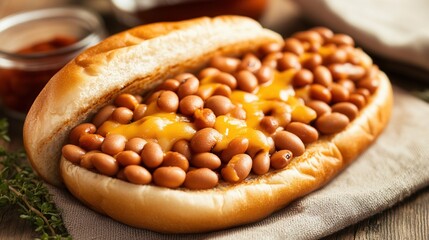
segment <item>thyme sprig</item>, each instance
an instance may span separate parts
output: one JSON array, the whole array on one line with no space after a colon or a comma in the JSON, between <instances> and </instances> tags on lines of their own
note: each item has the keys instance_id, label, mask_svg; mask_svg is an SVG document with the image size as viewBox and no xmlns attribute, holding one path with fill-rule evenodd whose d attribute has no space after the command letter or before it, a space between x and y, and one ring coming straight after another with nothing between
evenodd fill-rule
<instances>
[{"instance_id":1,"label":"thyme sprig","mask_svg":"<svg viewBox=\"0 0 429 240\"><path fill-rule=\"evenodd\" d=\"M26 157L24 150L9 151L4 147L0 145L0 208L11 206L15 206L19 213L21 218L30 222L35 226L35 232L39 233L40 239L71 239L63 223L61 216L46 187L40 178L35 174L30 166L24 161ZM8 123L6 119L0 119L0 138L6 141L10 140L7 133Z\"/></svg>"}]
</instances>

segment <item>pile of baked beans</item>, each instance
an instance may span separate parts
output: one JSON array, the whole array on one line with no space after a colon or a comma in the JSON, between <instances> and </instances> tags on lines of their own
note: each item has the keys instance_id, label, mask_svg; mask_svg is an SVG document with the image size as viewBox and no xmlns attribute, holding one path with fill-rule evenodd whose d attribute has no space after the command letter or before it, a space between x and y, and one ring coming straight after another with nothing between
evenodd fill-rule
<instances>
[{"instance_id":1,"label":"pile of baked beans","mask_svg":"<svg viewBox=\"0 0 429 240\"><path fill-rule=\"evenodd\" d=\"M92 171L136 184L151 184L169 188L208 189L213 188L220 184L241 182L251 175L262 175L268 172L286 167L294 157L302 155L305 151L305 146L318 140L320 135L334 134L344 130L366 104L379 85L378 70L355 46L352 38L344 34L335 34L327 28L317 27L307 31L299 32L289 38L285 39L284 44L272 43L263 45L255 52L245 54L240 57L214 56L206 67L196 74L183 73L165 81L146 97L124 93L119 95L113 103L102 108L93 118L91 122L81 124L72 129L69 138L69 143L62 148L62 154L69 161ZM266 136L267 149L255 149L251 138L240 135L231 140L223 150L215 149L216 145L222 138L222 134L214 127L217 119L226 116L244 122L251 116L242 105L231 100L231 95L238 91L256 95L259 88L271 84L277 73L292 71L290 83L295 91L296 101L305 107L302 114L311 117L303 118L292 115L290 108L277 116L268 111L259 117L259 125L255 128ZM181 120L190 123L195 132L190 139L179 139L172 144L170 149L163 149L156 139L146 139L139 137L128 138L120 134L107 132L103 125L107 122L113 122L117 125L125 125L140 121L157 112L178 114ZM216 84L216 88L202 87L201 83L208 80Z\"/></svg>"}]
</instances>

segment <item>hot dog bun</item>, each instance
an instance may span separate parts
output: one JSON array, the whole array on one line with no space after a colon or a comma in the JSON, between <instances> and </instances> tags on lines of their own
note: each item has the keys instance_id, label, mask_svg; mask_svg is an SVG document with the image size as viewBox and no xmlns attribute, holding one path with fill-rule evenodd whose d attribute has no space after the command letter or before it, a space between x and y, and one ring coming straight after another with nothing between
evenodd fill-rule
<instances>
[{"instance_id":1,"label":"hot dog bun","mask_svg":"<svg viewBox=\"0 0 429 240\"><path fill-rule=\"evenodd\" d=\"M122 92L141 93L151 88L167 77L183 71L192 71L200 68L216 53L232 55L254 50L263 43L284 41L279 35L263 28L254 21L241 17L225 16L211 19L203 18L177 23L159 23L136 28L109 38L81 55L56 74L39 96L28 114L24 128L24 142L30 161L37 172L49 182L56 185L65 184L72 194L93 209L126 224L160 232L177 233L204 232L226 228L260 220L294 200L323 186L349 164L376 139L388 122L392 105L392 93L389 81L383 73L379 72L380 85L356 118L340 133L324 136L307 146L304 154L296 158L284 169L270 172L261 176L253 176L238 184L219 184L216 188L207 190L170 189L149 185L136 185L92 172L61 158L61 146L66 143L67 134L73 126L88 119L102 106Z\"/></svg>"}]
</instances>

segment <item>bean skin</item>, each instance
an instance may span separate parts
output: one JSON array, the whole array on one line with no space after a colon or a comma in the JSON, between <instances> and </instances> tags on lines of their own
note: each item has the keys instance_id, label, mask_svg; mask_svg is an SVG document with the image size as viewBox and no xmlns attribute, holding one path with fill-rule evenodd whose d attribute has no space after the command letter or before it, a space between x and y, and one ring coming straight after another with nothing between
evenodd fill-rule
<instances>
[{"instance_id":1,"label":"bean skin","mask_svg":"<svg viewBox=\"0 0 429 240\"><path fill-rule=\"evenodd\" d=\"M318 66L313 70L314 78L314 83L320 84L321 85L325 87L329 87L332 83L333 81L332 76L328 68L324 66L320 65L322 66Z\"/></svg>"},{"instance_id":2,"label":"bean skin","mask_svg":"<svg viewBox=\"0 0 429 240\"><path fill-rule=\"evenodd\" d=\"M290 162L293 157L293 155L291 151L287 150L281 150L276 152L271 156L270 160L270 164L272 168L277 169L281 169L287 166Z\"/></svg>"},{"instance_id":3,"label":"bean skin","mask_svg":"<svg viewBox=\"0 0 429 240\"><path fill-rule=\"evenodd\" d=\"M171 91L176 92L180 85L180 81L176 79L168 79L162 83L157 89L158 90L167 90Z\"/></svg>"},{"instance_id":4,"label":"bean skin","mask_svg":"<svg viewBox=\"0 0 429 240\"><path fill-rule=\"evenodd\" d=\"M147 142L145 139L137 137L129 139L127 142L126 142L124 150L130 150L135 152L140 155L143 148Z\"/></svg>"},{"instance_id":5,"label":"bean skin","mask_svg":"<svg viewBox=\"0 0 429 240\"><path fill-rule=\"evenodd\" d=\"M216 68L211 67L207 67L209 68L206 68L201 71L200 70L199 76L198 74L199 79L203 79L207 77L211 77L216 75L216 74L220 72L220 70Z\"/></svg>"},{"instance_id":6,"label":"bean skin","mask_svg":"<svg viewBox=\"0 0 429 240\"><path fill-rule=\"evenodd\" d=\"M249 139L248 139L244 137L236 137L238 138L234 138L231 142L230 141L226 149L223 150L221 156L222 162L226 163L234 156L238 154L245 153L247 150L249 146Z\"/></svg>"},{"instance_id":7,"label":"bean skin","mask_svg":"<svg viewBox=\"0 0 429 240\"><path fill-rule=\"evenodd\" d=\"M185 171L185 172L188 171L189 167L189 162L186 157L182 154L178 152L174 152L170 151L165 154L162 164L162 166L168 167L169 166L174 166L179 167Z\"/></svg>"},{"instance_id":8,"label":"bean skin","mask_svg":"<svg viewBox=\"0 0 429 240\"><path fill-rule=\"evenodd\" d=\"M81 158L86 152L86 151L78 146L72 144L68 144L62 147L62 154L64 157L66 159L71 162L75 164L80 164Z\"/></svg>"},{"instance_id":9,"label":"bean skin","mask_svg":"<svg viewBox=\"0 0 429 240\"><path fill-rule=\"evenodd\" d=\"M220 70L221 71L225 72L230 73L234 72L238 67L240 63L240 60L235 58L218 56L214 56L210 61L210 66Z\"/></svg>"},{"instance_id":10,"label":"bean skin","mask_svg":"<svg viewBox=\"0 0 429 240\"><path fill-rule=\"evenodd\" d=\"M282 71L290 69L294 69L298 70L301 69L301 65L298 58L296 54L285 52L287 53L284 53L283 57L278 60L278 67L280 71Z\"/></svg>"},{"instance_id":11,"label":"bean skin","mask_svg":"<svg viewBox=\"0 0 429 240\"><path fill-rule=\"evenodd\" d=\"M159 167L154 171L152 176L153 178L154 183L159 186L170 188L177 188L181 186L184 182L186 177L186 174L184 170L178 167Z\"/></svg>"},{"instance_id":12,"label":"bean skin","mask_svg":"<svg viewBox=\"0 0 429 240\"><path fill-rule=\"evenodd\" d=\"M155 168L161 165L163 160L164 154L159 144L154 142L148 142L143 148L142 152L141 153L142 161L145 166L149 168Z\"/></svg>"},{"instance_id":13,"label":"bean skin","mask_svg":"<svg viewBox=\"0 0 429 240\"><path fill-rule=\"evenodd\" d=\"M212 110L208 108L205 108L201 110L196 110L194 113L194 123L197 129L210 128L214 126L216 120L216 116Z\"/></svg>"},{"instance_id":14,"label":"bean skin","mask_svg":"<svg viewBox=\"0 0 429 240\"><path fill-rule=\"evenodd\" d=\"M117 107L112 113L110 119L111 117L111 120L115 121L121 124L128 124L133 118L133 111L128 108L124 107Z\"/></svg>"},{"instance_id":15,"label":"bean skin","mask_svg":"<svg viewBox=\"0 0 429 240\"><path fill-rule=\"evenodd\" d=\"M101 151L112 156L113 156L122 151L125 149L125 145L127 140L123 135L117 134L110 134L105 137L104 141L101 146Z\"/></svg>"},{"instance_id":16,"label":"bean skin","mask_svg":"<svg viewBox=\"0 0 429 240\"><path fill-rule=\"evenodd\" d=\"M292 83L295 88L300 88L308 85L312 83L313 83L313 78L314 80L313 74L312 72L306 69L300 69L295 75L292 80Z\"/></svg>"},{"instance_id":17,"label":"bean skin","mask_svg":"<svg viewBox=\"0 0 429 240\"><path fill-rule=\"evenodd\" d=\"M112 176L116 175L119 170L119 166L117 161L116 160L116 159L109 155L104 153L93 153L90 158L92 163L97 170L103 175Z\"/></svg>"},{"instance_id":18,"label":"bean skin","mask_svg":"<svg viewBox=\"0 0 429 240\"><path fill-rule=\"evenodd\" d=\"M251 53L247 53L243 58L239 66L238 65L238 69L243 70L247 70L253 73L257 71L261 66L262 65L260 60L253 54Z\"/></svg>"},{"instance_id":19,"label":"bean skin","mask_svg":"<svg viewBox=\"0 0 429 240\"><path fill-rule=\"evenodd\" d=\"M190 147L190 145L189 141L182 139L175 142L172 147L172 151L177 152L185 156L188 161L190 160L192 155Z\"/></svg>"},{"instance_id":20,"label":"bean skin","mask_svg":"<svg viewBox=\"0 0 429 240\"><path fill-rule=\"evenodd\" d=\"M314 100L318 100L328 103L331 101L332 96L330 90L325 87L319 84L312 84L310 87L309 93L311 98Z\"/></svg>"},{"instance_id":21,"label":"bean skin","mask_svg":"<svg viewBox=\"0 0 429 240\"><path fill-rule=\"evenodd\" d=\"M354 104L359 109L361 109L366 105L366 101L364 96L359 94L354 93L352 94L351 94L348 100L350 102Z\"/></svg>"},{"instance_id":22,"label":"bean skin","mask_svg":"<svg viewBox=\"0 0 429 240\"><path fill-rule=\"evenodd\" d=\"M176 93L175 93L171 91L162 91L158 97L157 100L157 104L159 108L163 111L168 112L176 112L179 106L179 99Z\"/></svg>"},{"instance_id":23,"label":"bean skin","mask_svg":"<svg viewBox=\"0 0 429 240\"><path fill-rule=\"evenodd\" d=\"M206 168L214 170L220 167L221 165L221 161L219 157L215 154L208 152L205 152L196 154L192 157L192 162L191 160L192 165L198 168Z\"/></svg>"},{"instance_id":24,"label":"bean skin","mask_svg":"<svg viewBox=\"0 0 429 240\"><path fill-rule=\"evenodd\" d=\"M286 126L285 130L294 134L300 138L304 144L308 144L314 142L318 139L319 135L317 130L313 127L310 125L298 122L292 122Z\"/></svg>"},{"instance_id":25,"label":"bean skin","mask_svg":"<svg viewBox=\"0 0 429 240\"><path fill-rule=\"evenodd\" d=\"M283 49L284 51L293 53L297 55L298 56L302 55L305 51L303 46L300 41L294 38L289 38L285 40Z\"/></svg>"},{"instance_id":26,"label":"bean skin","mask_svg":"<svg viewBox=\"0 0 429 240\"><path fill-rule=\"evenodd\" d=\"M324 114L326 113L330 113L331 111L331 110L330 106L326 103L322 101L316 100L311 100L313 101L309 101L306 105L315 111L317 115L317 117L319 117Z\"/></svg>"},{"instance_id":27,"label":"bean skin","mask_svg":"<svg viewBox=\"0 0 429 240\"><path fill-rule=\"evenodd\" d=\"M186 178L184 182L184 186L189 189L196 190L210 189L215 187L218 183L218 175L213 171L207 168L200 168L188 172L186 175Z\"/></svg>"},{"instance_id":28,"label":"bean skin","mask_svg":"<svg viewBox=\"0 0 429 240\"><path fill-rule=\"evenodd\" d=\"M299 137L292 133L287 131L280 131L273 135L273 139L275 143L277 150L290 150L293 154L294 156L298 156L302 155L305 151L305 146L303 142Z\"/></svg>"},{"instance_id":29,"label":"bean skin","mask_svg":"<svg viewBox=\"0 0 429 240\"><path fill-rule=\"evenodd\" d=\"M349 123L349 121L348 117L343 114L335 112L332 113L323 115L316 120L315 125L318 130L324 134L332 134L337 133L341 131L346 128Z\"/></svg>"},{"instance_id":30,"label":"bean skin","mask_svg":"<svg viewBox=\"0 0 429 240\"><path fill-rule=\"evenodd\" d=\"M147 105L145 104L138 104L135 108L133 112L133 121L137 121L144 117L145 114L147 109Z\"/></svg>"},{"instance_id":31,"label":"bean skin","mask_svg":"<svg viewBox=\"0 0 429 240\"><path fill-rule=\"evenodd\" d=\"M97 127L101 126L104 122L108 120L113 112L116 108L114 105L107 105L105 106L99 110L92 120L92 123Z\"/></svg>"},{"instance_id":32,"label":"bean skin","mask_svg":"<svg viewBox=\"0 0 429 240\"><path fill-rule=\"evenodd\" d=\"M199 86L199 81L196 77L192 77L185 80L179 87L177 91L177 96L178 94L179 99L181 99L189 95L192 95L197 93Z\"/></svg>"},{"instance_id":33,"label":"bean skin","mask_svg":"<svg viewBox=\"0 0 429 240\"><path fill-rule=\"evenodd\" d=\"M266 43L259 47L258 51L260 55L265 56L271 53L273 53L278 52L282 50L282 45L278 43Z\"/></svg>"},{"instance_id":34,"label":"bean skin","mask_svg":"<svg viewBox=\"0 0 429 240\"><path fill-rule=\"evenodd\" d=\"M206 152L210 152L217 142L221 139L222 135L216 130L212 128L203 128L195 133L190 142L190 146L193 151L193 152L197 153Z\"/></svg>"},{"instance_id":35,"label":"bean skin","mask_svg":"<svg viewBox=\"0 0 429 240\"><path fill-rule=\"evenodd\" d=\"M70 134L69 135L69 141L71 144L78 145L80 137L84 134L91 134L96 132L96 128L97 129L95 125L91 123L84 123L80 124L71 130Z\"/></svg>"},{"instance_id":36,"label":"bean skin","mask_svg":"<svg viewBox=\"0 0 429 240\"><path fill-rule=\"evenodd\" d=\"M217 95L215 96L210 97L206 100L204 108L208 108L211 109L216 116L224 115L231 111L234 106L232 103L230 99L224 96Z\"/></svg>"},{"instance_id":37,"label":"bean skin","mask_svg":"<svg viewBox=\"0 0 429 240\"><path fill-rule=\"evenodd\" d=\"M115 98L114 102L117 107L125 107L131 110L132 111L134 110L135 106L137 106L139 103L135 96L131 94L125 93L119 95Z\"/></svg>"},{"instance_id":38,"label":"bean skin","mask_svg":"<svg viewBox=\"0 0 429 240\"><path fill-rule=\"evenodd\" d=\"M119 164L123 166L134 165L140 165L141 161L141 159L140 155L133 151L127 150L125 151L123 151L117 154L115 158L119 163Z\"/></svg>"},{"instance_id":39,"label":"bean skin","mask_svg":"<svg viewBox=\"0 0 429 240\"><path fill-rule=\"evenodd\" d=\"M252 93L257 87L258 85L258 80L255 75L251 72L247 70L242 70L238 72L236 76L238 88L244 91Z\"/></svg>"},{"instance_id":40,"label":"bean skin","mask_svg":"<svg viewBox=\"0 0 429 240\"><path fill-rule=\"evenodd\" d=\"M273 69L268 66L262 65L259 70L255 73L256 78L257 77L259 84L262 84L268 82L273 79L274 74Z\"/></svg>"},{"instance_id":41,"label":"bean skin","mask_svg":"<svg viewBox=\"0 0 429 240\"><path fill-rule=\"evenodd\" d=\"M123 171L126 179L130 182L135 184L139 184L143 185L148 184L152 181L152 176L148 170L141 166L135 165L130 165L125 167Z\"/></svg>"},{"instance_id":42,"label":"bean skin","mask_svg":"<svg viewBox=\"0 0 429 240\"><path fill-rule=\"evenodd\" d=\"M237 86L237 81L235 77L231 74L224 72L220 72L213 76L212 81L216 83L219 83L224 84L228 86L232 89L235 89Z\"/></svg>"},{"instance_id":43,"label":"bean skin","mask_svg":"<svg viewBox=\"0 0 429 240\"><path fill-rule=\"evenodd\" d=\"M195 95L189 95L180 100L179 107L180 112L185 115L189 116L194 114L194 112L198 109L202 109L204 105L204 102L199 96Z\"/></svg>"},{"instance_id":44,"label":"bean skin","mask_svg":"<svg viewBox=\"0 0 429 240\"><path fill-rule=\"evenodd\" d=\"M88 151L100 149L101 146L104 140L104 137L98 134L83 134L79 139L79 146L83 148Z\"/></svg>"},{"instance_id":45,"label":"bean skin","mask_svg":"<svg viewBox=\"0 0 429 240\"><path fill-rule=\"evenodd\" d=\"M270 134L274 133L279 126L279 123L277 119L272 116L265 116L261 119L260 123L260 127L261 126L263 130Z\"/></svg>"},{"instance_id":46,"label":"bean skin","mask_svg":"<svg viewBox=\"0 0 429 240\"><path fill-rule=\"evenodd\" d=\"M270 167L270 157L268 152L259 152L253 159L252 170L255 174L260 175L262 175L268 172Z\"/></svg>"},{"instance_id":47,"label":"bean skin","mask_svg":"<svg viewBox=\"0 0 429 240\"><path fill-rule=\"evenodd\" d=\"M358 114L359 110L354 104L347 102L340 102L342 103L338 103L332 106L332 111L341 113L345 115L349 118L350 121L354 120Z\"/></svg>"},{"instance_id":48,"label":"bean skin","mask_svg":"<svg viewBox=\"0 0 429 240\"><path fill-rule=\"evenodd\" d=\"M243 180L249 175L252 168L252 160L250 156L246 154L238 154L233 157L223 169L222 167L221 174L222 176L225 181L233 183L239 182Z\"/></svg>"}]
</instances>

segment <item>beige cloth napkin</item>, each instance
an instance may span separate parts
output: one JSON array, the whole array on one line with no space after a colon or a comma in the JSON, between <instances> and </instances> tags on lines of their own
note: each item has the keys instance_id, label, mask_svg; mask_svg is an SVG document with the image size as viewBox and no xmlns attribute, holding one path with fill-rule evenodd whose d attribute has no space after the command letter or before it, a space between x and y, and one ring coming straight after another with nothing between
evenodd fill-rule
<instances>
[{"instance_id":1,"label":"beige cloth napkin","mask_svg":"<svg viewBox=\"0 0 429 240\"><path fill-rule=\"evenodd\" d=\"M384 210L392 206L411 194L424 187L429 185L429 129L427 125L427 118L429 114L429 104L417 99L400 89L394 88L395 103L391 120L385 130L375 143L352 164L325 187L298 200L269 217L259 222L222 231L213 232L205 234L183 235L167 235L129 227L94 212L85 207L73 198L68 192L53 187L49 187L55 202L61 210L64 222L69 232L74 239L207 239L244 239L248 240L273 239L316 239L330 234Z\"/></svg>"}]
</instances>

